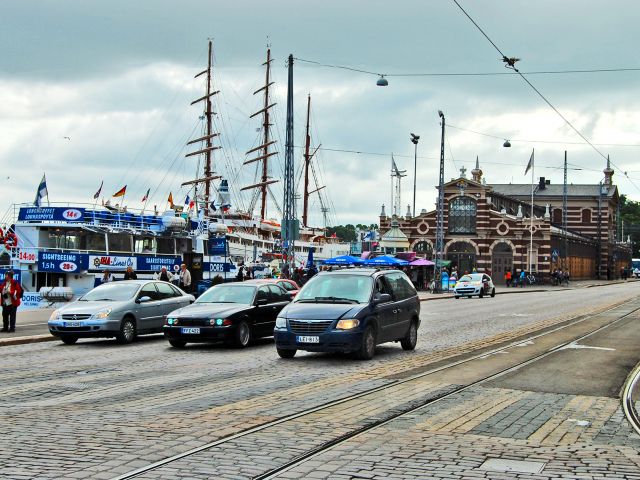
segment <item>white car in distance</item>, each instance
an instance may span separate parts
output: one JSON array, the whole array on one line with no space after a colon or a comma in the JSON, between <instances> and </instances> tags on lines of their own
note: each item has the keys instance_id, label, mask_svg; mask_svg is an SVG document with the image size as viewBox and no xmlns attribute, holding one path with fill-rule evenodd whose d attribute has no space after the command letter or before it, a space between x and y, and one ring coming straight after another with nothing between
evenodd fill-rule
<instances>
[{"instance_id":1,"label":"white car in distance","mask_svg":"<svg viewBox=\"0 0 640 480\"><path fill-rule=\"evenodd\" d=\"M495 297L495 287L491 278L489 275L482 273L474 273L472 274L465 274L458 280L453 290L454 296L457 299L463 296L471 297L476 295L480 298L487 296Z\"/></svg>"}]
</instances>

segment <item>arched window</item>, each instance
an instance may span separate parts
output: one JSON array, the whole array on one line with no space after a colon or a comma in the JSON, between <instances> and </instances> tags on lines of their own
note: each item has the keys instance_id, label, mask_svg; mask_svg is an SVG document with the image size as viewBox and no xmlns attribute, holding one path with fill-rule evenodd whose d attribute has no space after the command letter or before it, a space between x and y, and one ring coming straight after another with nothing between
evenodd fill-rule
<instances>
[{"instance_id":1,"label":"arched window","mask_svg":"<svg viewBox=\"0 0 640 480\"><path fill-rule=\"evenodd\" d=\"M476 233L476 202L470 197L462 196L464 197L457 197L450 202L449 209L449 220L448 227L449 233Z\"/></svg>"},{"instance_id":2,"label":"arched window","mask_svg":"<svg viewBox=\"0 0 640 480\"><path fill-rule=\"evenodd\" d=\"M582 211L581 220L583 224L587 224L591 223L591 210L589 209L583 209Z\"/></svg>"},{"instance_id":3,"label":"arched window","mask_svg":"<svg viewBox=\"0 0 640 480\"><path fill-rule=\"evenodd\" d=\"M417 253L422 254L427 254L427 259L428 257L429 259L432 254L432 247L430 243L426 241L420 241L415 245L413 250Z\"/></svg>"}]
</instances>

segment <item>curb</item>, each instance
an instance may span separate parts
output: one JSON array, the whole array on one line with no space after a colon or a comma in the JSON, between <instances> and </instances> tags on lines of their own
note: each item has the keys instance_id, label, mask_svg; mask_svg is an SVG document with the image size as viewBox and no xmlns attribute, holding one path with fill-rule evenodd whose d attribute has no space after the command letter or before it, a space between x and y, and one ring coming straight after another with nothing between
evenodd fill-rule
<instances>
[{"instance_id":1,"label":"curb","mask_svg":"<svg viewBox=\"0 0 640 480\"><path fill-rule=\"evenodd\" d=\"M18 337L5 339L0 340L0 347L26 344L35 343L39 343L58 340L58 338L48 334L45 335L39 335Z\"/></svg>"}]
</instances>

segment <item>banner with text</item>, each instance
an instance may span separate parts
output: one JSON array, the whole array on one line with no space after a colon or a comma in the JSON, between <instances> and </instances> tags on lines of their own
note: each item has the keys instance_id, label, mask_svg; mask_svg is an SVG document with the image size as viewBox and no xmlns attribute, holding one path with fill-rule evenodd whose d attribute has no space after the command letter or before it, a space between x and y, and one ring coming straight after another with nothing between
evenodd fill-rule
<instances>
[{"instance_id":1,"label":"banner with text","mask_svg":"<svg viewBox=\"0 0 640 480\"><path fill-rule=\"evenodd\" d=\"M86 212L84 208L52 207L44 207L40 208L34 207L24 207L19 210L18 220L27 222L30 221L36 222L45 221L56 221L75 222L84 221Z\"/></svg>"},{"instance_id":2,"label":"banner with text","mask_svg":"<svg viewBox=\"0 0 640 480\"><path fill-rule=\"evenodd\" d=\"M87 270L89 265L89 255L77 253L38 252L38 271L43 272L72 273L77 273L83 270Z\"/></svg>"},{"instance_id":3,"label":"banner with text","mask_svg":"<svg viewBox=\"0 0 640 480\"><path fill-rule=\"evenodd\" d=\"M21 271L19 270L11 270L14 272L13 275L13 279L19 282L21 282ZM0 282L4 282L6 272L11 269L0 269Z\"/></svg>"}]
</instances>

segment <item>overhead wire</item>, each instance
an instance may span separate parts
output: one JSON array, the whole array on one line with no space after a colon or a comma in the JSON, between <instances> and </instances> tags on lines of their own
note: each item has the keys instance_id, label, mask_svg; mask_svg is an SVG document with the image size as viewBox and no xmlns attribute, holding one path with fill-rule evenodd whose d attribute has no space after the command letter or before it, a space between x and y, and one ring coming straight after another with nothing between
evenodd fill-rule
<instances>
[{"instance_id":1,"label":"overhead wire","mask_svg":"<svg viewBox=\"0 0 640 480\"><path fill-rule=\"evenodd\" d=\"M513 63L510 68L514 70L534 91L566 124L596 152L606 160L620 170L623 170L613 162L611 162L609 157L605 155L577 128L542 94ZM452 0L464 14L490 43L501 56L506 63L509 59L480 26L466 11L457 0ZM640 188L622 171L625 176L636 189L640 191Z\"/></svg>"},{"instance_id":2,"label":"overhead wire","mask_svg":"<svg viewBox=\"0 0 640 480\"><path fill-rule=\"evenodd\" d=\"M371 75L389 77L450 77L455 76L459 77L470 76L501 76L518 75L516 71L496 72L421 72L389 73L377 72L348 66L332 64L294 57L296 61L312 64L323 67L338 69L342 69ZM640 67L633 67L629 68L601 68L585 69L563 70L547 70L524 72L528 75L576 74L599 73L633 72L640 71Z\"/></svg>"}]
</instances>

